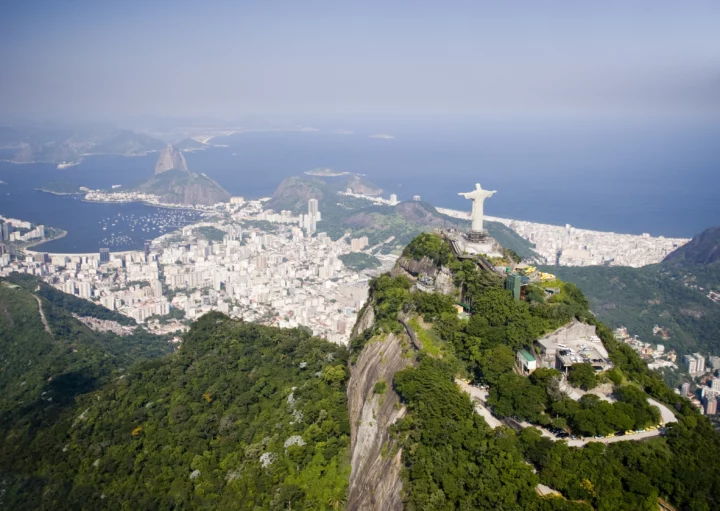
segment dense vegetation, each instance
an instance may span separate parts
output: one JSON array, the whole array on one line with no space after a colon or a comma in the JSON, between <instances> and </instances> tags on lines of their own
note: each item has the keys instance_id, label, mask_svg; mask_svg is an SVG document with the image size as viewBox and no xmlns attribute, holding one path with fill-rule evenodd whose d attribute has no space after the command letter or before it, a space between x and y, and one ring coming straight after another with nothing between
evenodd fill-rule
<instances>
[{"instance_id":1,"label":"dense vegetation","mask_svg":"<svg viewBox=\"0 0 720 511\"><path fill-rule=\"evenodd\" d=\"M195 229L194 233L198 236L204 238L205 240L217 242L222 242L224 238L227 234L226 232L213 226L203 226Z\"/></svg>"},{"instance_id":2,"label":"dense vegetation","mask_svg":"<svg viewBox=\"0 0 720 511\"><path fill-rule=\"evenodd\" d=\"M609 444L591 443L581 449L571 448L564 442L554 442L541 436L532 428L525 429L520 435L526 458L535 465L542 482L560 491L570 499L579 499L591 503L595 509L613 511L618 509L637 510L657 510L657 499L662 496L680 509L705 510L709 511L720 508L720 480L717 473L717 460L720 453L720 436L703 416L686 415L668 429L666 436L646 442L621 442Z\"/></svg>"},{"instance_id":3,"label":"dense vegetation","mask_svg":"<svg viewBox=\"0 0 720 511\"><path fill-rule=\"evenodd\" d=\"M74 405L56 409L53 419L28 424L22 417L4 425L0 465L5 483L0 506L9 509L181 509L204 507L223 509L337 509L343 505L349 473L347 454L349 430L344 383L347 377L345 349L294 330L283 330L236 322L219 313L210 313L194 323L180 351L171 356L131 367L99 390L78 396ZM43 409L53 405L41 399L31 405Z\"/></svg>"},{"instance_id":4,"label":"dense vegetation","mask_svg":"<svg viewBox=\"0 0 720 511\"><path fill-rule=\"evenodd\" d=\"M491 430L480 416L475 413L467 395L458 390L453 381L454 367L442 361L425 356L417 368L410 368L396 374L394 381L396 389L408 407L409 415L394 426L394 432L402 438L404 459L407 468L408 492L406 507L411 510L469 509L538 510L590 510L587 504L569 502L559 498L540 498L534 490L539 480L524 460L517 437L510 429Z\"/></svg>"},{"instance_id":5,"label":"dense vegetation","mask_svg":"<svg viewBox=\"0 0 720 511\"><path fill-rule=\"evenodd\" d=\"M73 295L68 294L58 290L37 278L30 275L17 273L12 273L9 277L5 278L6 281L19 286L44 298L54 306L62 309L67 312L76 314L83 317L92 317L97 319L110 320L114 321L122 325L136 325L135 319L123 315L118 312L110 310L103 306Z\"/></svg>"},{"instance_id":6,"label":"dense vegetation","mask_svg":"<svg viewBox=\"0 0 720 511\"><path fill-rule=\"evenodd\" d=\"M35 413L34 403L42 394L46 402L61 405L72 401L75 395L91 390L108 379L114 371L135 361L160 356L169 352L171 348L166 339L137 329L133 335L121 337L111 333L94 332L77 320L63 308L56 306L37 293L50 331L46 330L41 318L37 300L29 291L0 278L0 387L3 391L0 395L0 412L3 422L12 415L25 413L29 417Z\"/></svg>"},{"instance_id":7,"label":"dense vegetation","mask_svg":"<svg viewBox=\"0 0 720 511\"><path fill-rule=\"evenodd\" d=\"M377 257L360 252L354 252L352 253L340 255L339 258L345 266L353 270L358 271L377 268L381 266L381 262Z\"/></svg>"},{"instance_id":8,"label":"dense vegetation","mask_svg":"<svg viewBox=\"0 0 720 511\"><path fill-rule=\"evenodd\" d=\"M534 476L511 464L523 457L538 469L539 481L561 491L566 498L588 502L598 509L656 509L658 496L686 508L709 510L716 507L720 476L711 466L720 454L720 439L705 418L699 416L687 401L673 393L627 345L617 343L608 327L596 322L577 286L559 281L550 284L561 291L546 299L542 289L530 286L527 301L514 301L495 276L479 271L471 261L457 262L442 246L439 236L421 235L406 249L405 256L417 258L428 257L438 263L442 261L452 270L458 290L456 297L411 292L407 278L382 276L371 283L378 330L399 332L398 314L420 316L442 347L436 360L421 351L419 367L396 374L394 384L410 412L396 428L403 442L409 503L411 509L475 508L530 509L538 505L578 505L564 500L534 501L526 490L533 487ZM539 369L529 378L514 373L516 349L531 348L532 340L574 318L594 324L616 367L606 378L616 384L613 404L589 394L574 402L559 391L557 370ZM669 426L667 435L645 443L621 442L610 446L591 444L584 448L569 448L566 443L541 439L535 430L524 430L520 444L509 430L501 428L491 432L451 381L459 374L490 387L490 404L496 415L524 419L586 436L603 435L658 423L658 410L648 405L645 392L679 411L680 422ZM591 388L596 382L580 367L572 377L579 386ZM461 301L472 314L469 320L459 319L454 302ZM503 447L505 470L492 465L500 460L491 454L498 445ZM694 457L703 459L690 467ZM489 500L488 492L501 500ZM486 484L481 491L477 478ZM511 471L511 480L502 476Z\"/></svg>"},{"instance_id":9,"label":"dense vegetation","mask_svg":"<svg viewBox=\"0 0 720 511\"><path fill-rule=\"evenodd\" d=\"M562 279L576 283L588 297L592 310L597 314L598 318L612 327L626 326L631 334L640 336L643 341L664 344L667 349L675 349L681 354L698 351L713 354L720 354L720 306L706 297L709 288L720 291L720 264L690 266L679 263L664 263L640 268L616 267L563 267L550 269ZM669 330L669 339L654 336L653 328L656 324Z\"/></svg>"}]
</instances>

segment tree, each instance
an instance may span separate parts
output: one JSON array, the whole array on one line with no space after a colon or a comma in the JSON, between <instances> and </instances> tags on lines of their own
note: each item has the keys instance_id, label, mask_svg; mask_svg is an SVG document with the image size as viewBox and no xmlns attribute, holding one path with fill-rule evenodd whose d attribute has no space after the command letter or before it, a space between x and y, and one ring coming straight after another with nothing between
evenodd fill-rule
<instances>
[{"instance_id":1,"label":"tree","mask_svg":"<svg viewBox=\"0 0 720 511\"><path fill-rule=\"evenodd\" d=\"M591 364L587 363L573 365L570 369L568 378L570 383L575 386L587 391L596 387L598 382L595 372Z\"/></svg>"},{"instance_id":2,"label":"tree","mask_svg":"<svg viewBox=\"0 0 720 511\"><path fill-rule=\"evenodd\" d=\"M501 377L505 374L512 372L515 365L515 354L508 346L499 345L483 351L478 361L479 365L479 369L480 379L484 382L491 385L496 385Z\"/></svg>"}]
</instances>

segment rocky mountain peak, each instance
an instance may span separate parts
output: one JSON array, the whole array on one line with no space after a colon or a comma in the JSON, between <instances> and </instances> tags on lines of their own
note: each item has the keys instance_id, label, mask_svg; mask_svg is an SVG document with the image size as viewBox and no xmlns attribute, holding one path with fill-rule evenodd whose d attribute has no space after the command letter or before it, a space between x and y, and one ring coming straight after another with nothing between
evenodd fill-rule
<instances>
[{"instance_id":1,"label":"rocky mountain peak","mask_svg":"<svg viewBox=\"0 0 720 511\"><path fill-rule=\"evenodd\" d=\"M172 145L168 145L160 154L155 167L155 175L172 170L182 170L187 171L188 169L185 159L180 150Z\"/></svg>"}]
</instances>

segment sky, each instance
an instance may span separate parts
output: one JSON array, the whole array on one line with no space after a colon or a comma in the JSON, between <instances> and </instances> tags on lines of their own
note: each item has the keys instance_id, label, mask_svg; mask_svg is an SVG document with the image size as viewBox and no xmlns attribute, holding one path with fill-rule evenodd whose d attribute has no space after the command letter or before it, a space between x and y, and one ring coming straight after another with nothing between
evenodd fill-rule
<instances>
[{"instance_id":1,"label":"sky","mask_svg":"<svg viewBox=\"0 0 720 511\"><path fill-rule=\"evenodd\" d=\"M137 115L238 117L250 115L555 115L720 118L720 1L667 1L481 1L320 1L48 0L4 0L0 7L0 116L117 119Z\"/></svg>"}]
</instances>

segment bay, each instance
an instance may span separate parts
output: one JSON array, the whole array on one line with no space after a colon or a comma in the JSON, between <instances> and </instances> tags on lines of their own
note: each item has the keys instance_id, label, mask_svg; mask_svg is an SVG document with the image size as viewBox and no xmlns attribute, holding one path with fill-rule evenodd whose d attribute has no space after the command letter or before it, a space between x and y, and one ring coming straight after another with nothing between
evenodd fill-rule
<instances>
[{"instance_id":1,"label":"bay","mask_svg":"<svg viewBox=\"0 0 720 511\"><path fill-rule=\"evenodd\" d=\"M476 182L499 192L485 204L488 215L615 232L689 237L710 226L720 224L720 153L717 149L720 124L706 121L643 122L499 121L470 119L425 118L409 123L407 119L367 120L319 120L313 124L319 131L258 131L213 138L212 143L225 145L185 154L190 170L206 173L233 194L254 198L270 195L282 179L320 167L359 173L404 201L415 195L436 206L467 209L471 206L456 193L471 190ZM72 197L53 195L33 190L50 181L61 180L92 188L109 188L113 185L133 185L152 175L157 153L134 157L108 155L86 156L80 165L60 170L53 165L0 163L0 201L0 214L66 229L69 236L40 246L54 252L93 252L109 240L107 220L120 214L121 222L115 224L112 250L138 249L155 231L150 228L158 223L172 224L169 218L154 217L159 209L141 204L90 204ZM395 138L370 138L383 133Z\"/></svg>"}]
</instances>

